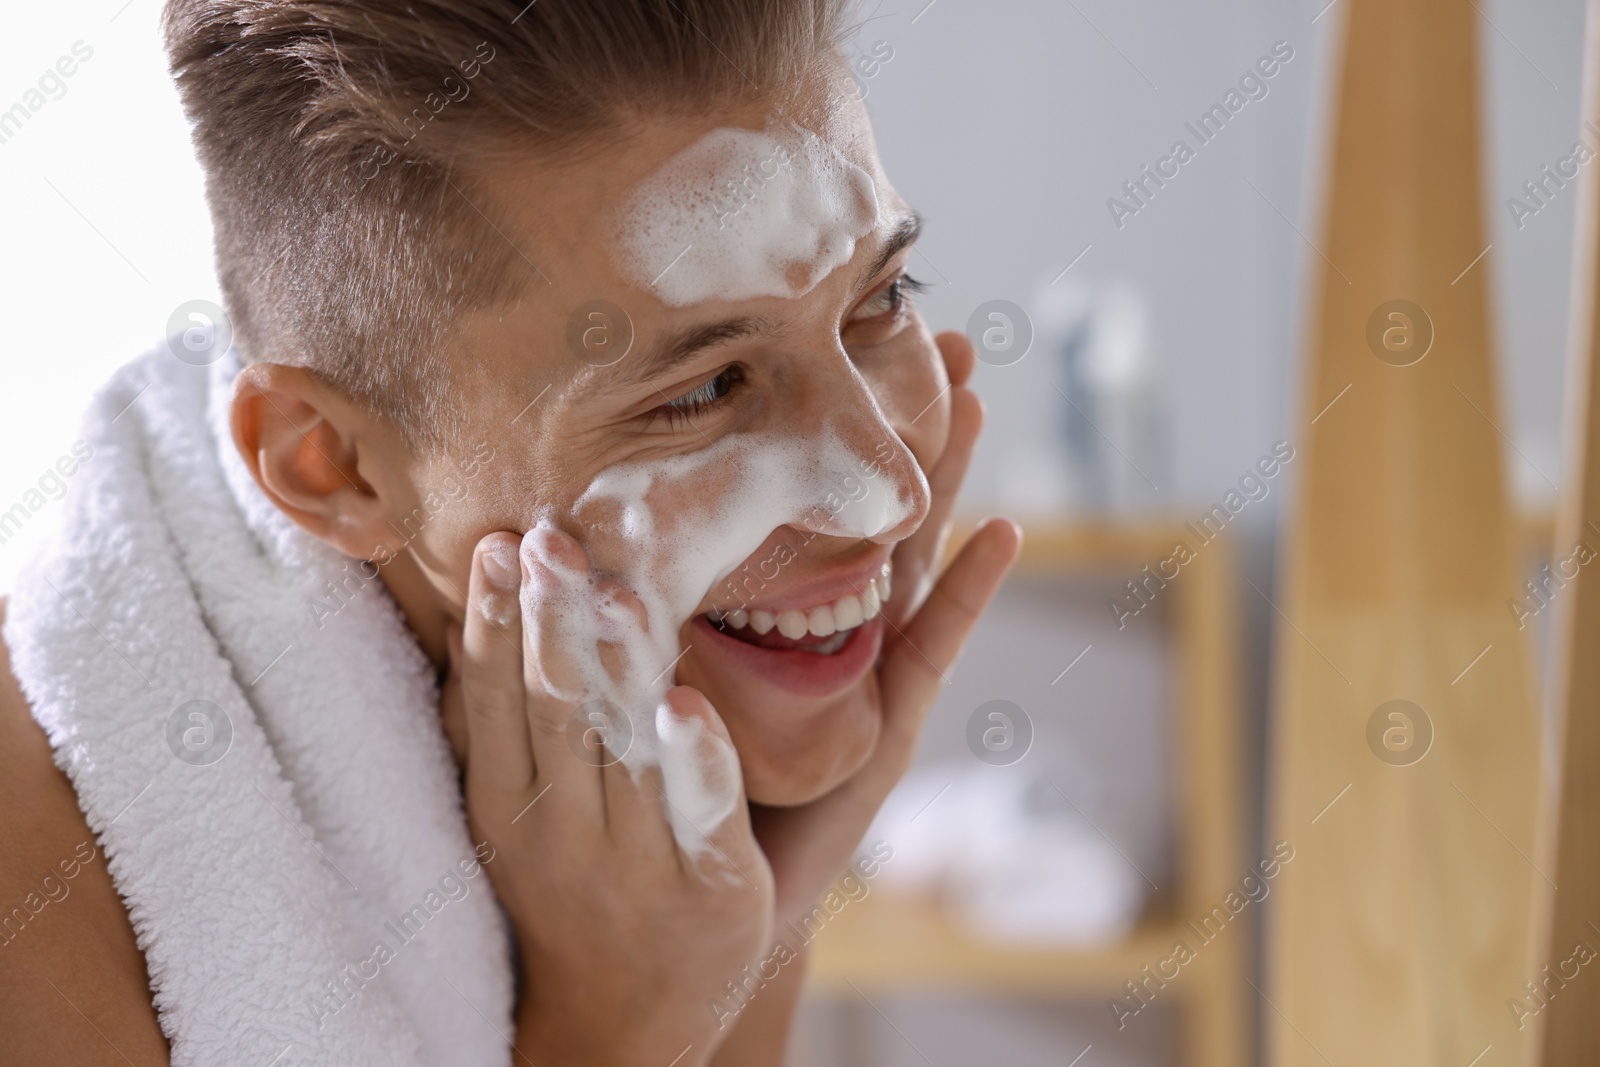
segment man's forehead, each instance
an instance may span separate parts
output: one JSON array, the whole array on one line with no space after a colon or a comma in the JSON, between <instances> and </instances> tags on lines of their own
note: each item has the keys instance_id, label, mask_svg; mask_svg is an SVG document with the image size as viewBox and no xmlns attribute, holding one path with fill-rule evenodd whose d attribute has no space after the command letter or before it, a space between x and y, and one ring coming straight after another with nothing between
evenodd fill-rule
<instances>
[{"instance_id":1,"label":"man's forehead","mask_svg":"<svg viewBox=\"0 0 1600 1067\"><path fill-rule=\"evenodd\" d=\"M761 330L727 329L728 323L750 309L725 303L721 315L683 315L658 305L652 283L660 284L687 264L677 256L691 241L667 249L646 274L626 263L627 205L643 184L717 131L741 130L756 138L786 121L843 161L877 195L875 217L862 217L847 255L834 257L806 288L813 287L831 273L848 271L856 283L868 282L861 267L871 261L870 276L915 236L919 221L886 182L862 101L830 88L818 88L808 106L792 111L819 129L799 127L782 108L747 107L691 120L666 120L645 124L591 150L556 160L531 158L501 163L483 174L491 207L505 210L505 238L533 268L523 299L544 325L559 331L569 314L600 300L630 307L630 323L616 323L615 316L583 317L577 336L604 337L612 327L626 330L632 343L632 364L652 345L681 352L702 347L685 339L693 333L730 339L758 332L774 337L783 332L789 309L760 315ZM761 184L763 156L756 156L744 177L745 187ZM737 223L743 202L736 196L720 208ZM707 200L715 189L678 189L684 198ZM678 301L685 311L695 311L694 301Z\"/></svg>"},{"instance_id":2,"label":"man's forehead","mask_svg":"<svg viewBox=\"0 0 1600 1067\"><path fill-rule=\"evenodd\" d=\"M493 202L515 226L510 236L544 244L547 257L585 261L606 253L599 232L623 206L638 185L715 129L764 130L789 122L814 133L842 157L867 173L882 187L886 184L864 102L839 87L852 84L847 71L840 63L837 71L827 67L803 89L781 103L753 102L694 117L653 115L596 138L593 149L568 152L558 159L512 154L475 171Z\"/></svg>"}]
</instances>

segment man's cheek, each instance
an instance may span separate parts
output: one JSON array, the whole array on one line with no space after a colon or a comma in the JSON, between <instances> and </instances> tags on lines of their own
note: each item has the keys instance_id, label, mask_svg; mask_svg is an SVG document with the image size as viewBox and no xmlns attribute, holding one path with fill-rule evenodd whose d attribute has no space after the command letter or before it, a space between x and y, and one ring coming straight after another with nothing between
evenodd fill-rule
<instances>
[{"instance_id":1,"label":"man's cheek","mask_svg":"<svg viewBox=\"0 0 1600 1067\"><path fill-rule=\"evenodd\" d=\"M683 543L683 532L715 522L717 516L727 516L736 508L737 472L730 464L702 463L688 464L682 472L658 474L648 478L649 487L640 498L623 501L611 495L588 499L580 492L565 507L558 505L556 512L572 516L568 530L584 544L598 569L618 574L635 572L647 558L656 562L644 570L649 574L692 546Z\"/></svg>"}]
</instances>

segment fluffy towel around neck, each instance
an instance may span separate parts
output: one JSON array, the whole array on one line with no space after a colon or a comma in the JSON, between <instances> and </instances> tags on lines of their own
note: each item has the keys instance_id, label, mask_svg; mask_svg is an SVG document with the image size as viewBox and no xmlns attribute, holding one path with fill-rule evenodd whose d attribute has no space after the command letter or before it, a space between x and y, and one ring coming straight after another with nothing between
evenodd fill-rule
<instances>
[{"instance_id":1,"label":"fluffy towel around neck","mask_svg":"<svg viewBox=\"0 0 1600 1067\"><path fill-rule=\"evenodd\" d=\"M379 577L362 583L359 565L300 531L261 494L230 441L226 411L238 365L231 357L208 368L189 366L161 348L123 367L99 393L85 418L83 437L94 450L63 505L60 534L19 575L4 628L14 670L101 845L143 951L174 1067L330 1065L504 1067L510 1058L513 981L507 925L468 836L458 775L440 726L434 672Z\"/></svg>"}]
</instances>

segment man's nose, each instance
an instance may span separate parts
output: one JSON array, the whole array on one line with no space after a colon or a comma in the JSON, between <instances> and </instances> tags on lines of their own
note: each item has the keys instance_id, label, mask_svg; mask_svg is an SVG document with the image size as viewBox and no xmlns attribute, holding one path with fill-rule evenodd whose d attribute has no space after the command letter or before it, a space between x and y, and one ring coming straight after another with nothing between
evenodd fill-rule
<instances>
[{"instance_id":1,"label":"man's nose","mask_svg":"<svg viewBox=\"0 0 1600 1067\"><path fill-rule=\"evenodd\" d=\"M919 463L879 408L866 382L850 367L848 383L835 381L812 402L789 414L815 422L823 438L817 465L825 488L820 512L804 518L802 525L819 533L891 543L904 539L917 529L926 517L930 504L929 486Z\"/></svg>"}]
</instances>

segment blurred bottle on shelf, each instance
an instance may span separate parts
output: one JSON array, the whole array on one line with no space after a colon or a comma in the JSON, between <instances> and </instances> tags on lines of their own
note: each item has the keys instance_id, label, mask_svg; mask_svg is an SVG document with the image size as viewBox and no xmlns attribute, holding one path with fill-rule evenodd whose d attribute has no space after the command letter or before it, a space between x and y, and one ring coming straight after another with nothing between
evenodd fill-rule
<instances>
[{"instance_id":1,"label":"blurred bottle on shelf","mask_svg":"<svg viewBox=\"0 0 1600 1067\"><path fill-rule=\"evenodd\" d=\"M1092 516L1127 518L1155 511L1167 501L1171 470L1168 399L1150 338L1149 319L1143 300L1131 286L1115 282L1091 287L1060 284L1044 287L1036 303L1037 343L1051 379L1054 436L1065 461L1066 501L1070 510Z\"/></svg>"}]
</instances>

